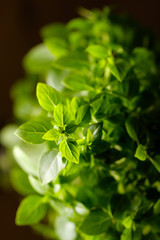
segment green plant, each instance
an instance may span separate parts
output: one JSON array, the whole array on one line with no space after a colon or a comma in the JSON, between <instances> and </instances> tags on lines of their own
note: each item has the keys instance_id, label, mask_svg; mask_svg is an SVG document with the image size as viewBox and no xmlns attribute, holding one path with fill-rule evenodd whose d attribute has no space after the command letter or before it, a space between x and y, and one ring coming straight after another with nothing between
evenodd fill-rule
<instances>
[{"instance_id":1,"label":"green plant","mask_svg":"<svg viewBox=\"0 0 160 240\"><path fill-rule=\"evenodd\" d=\"M30 225L47 238L66 240L105 240L119 239L123 240L160 239L159 223L160 219L160 201L159 197L160 185L159 179L160 167L160 157L159 138L160 128L159 117L160 95L159 80L159 46L150 34L131 21L126 26L126 19L112 15L107 7L102 11L97 10L91 11L83 9L81 13L85 18L74 19L66 25L60 24L54 24L43 28L41 33L44 43L33 48L24 58L24 65L28 80L25 85L21 83L14 89L13 94L15 101L15 115L19 122L23 122L16 131L16 135L26 143L21 142L16 139L17 143L10 144L15 159L24 172L16 167L11 175L11 179L16 188L25 195L29 195L21 203L16 214L16 224L21 225ZM38 103L34 95L35 87Z\"/></svg>"}]
</instances>

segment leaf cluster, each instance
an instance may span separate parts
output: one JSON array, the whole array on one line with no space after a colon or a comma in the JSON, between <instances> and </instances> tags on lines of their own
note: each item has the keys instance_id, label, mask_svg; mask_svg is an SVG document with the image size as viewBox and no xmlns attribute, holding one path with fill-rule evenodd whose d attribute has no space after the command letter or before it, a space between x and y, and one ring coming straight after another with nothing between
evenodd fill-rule
<instances>
[{"instance_id":1,"label":"leaf cluster","mask_svg":"<svg viewBox=\"0 0 160 240\"><path fill-rule=\"evenodd\" d=\"M17 189L21 189L17 182L24 178L22 185L28 189L21 194L30 193L19 205L16 217L16 224L21 225L32 225L34 229L49 238L56 238L62 240L110 240L114 239L127 240L160 239L159 223L160 219L160 200L159 196L160 186L159 178L160 168L160 157L159 138L160 128L159 117L160 97L158 60L159 52L157 46L150 34L143 35L140 27L136 26L131 22L126 26L126 20L113 16L108 8L104 8L103 11L82 9L81 13L84 17L71 20L68 24L52 24L43 28L41 32L43 43L31 49L25 57L23 63L28 79L27 88L17 85L13 91L13 95L15 99L15 115L22 123L16 131L16 135L24 142L13 147L14 158L25 173L12 174L12 180ZM32 148L37 150L32 155ZM46 220L46 224L40 221ZM23 89L25 94L20 93ZM35 105L29 104L34 101ZM27 100L30 99L27 107Z\"/></svg>"}]
</instances>

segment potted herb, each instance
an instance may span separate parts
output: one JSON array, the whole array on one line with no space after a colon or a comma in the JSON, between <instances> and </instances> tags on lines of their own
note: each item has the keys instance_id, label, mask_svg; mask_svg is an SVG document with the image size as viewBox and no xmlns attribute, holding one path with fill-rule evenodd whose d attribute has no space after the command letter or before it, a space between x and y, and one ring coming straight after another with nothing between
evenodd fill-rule
<instances>
[{"instance_id":1,"label":"potted herb","mask_svg":"<svg viewBox=\"0 0 160 240\"><path fill-rule=\"evenodd\" d=\"M30 50L23 61L26 72L26 79L16 85L12 92L12 96L15 100L14 109L15 117L20 124L15 133L22 141L15 139L9 148L13 150L13 155L20 168L14 166L11 172L11 180L17 191L27 196L22 200L16 214L16 225L30 225L38 232L47 238L65 240L105 240L119 239L123 240L160 239L159 223L160 219L160 184L159 180L160 168L160 158L159 137L160 129L159 116L160 99L159 76L159 47L153 36L131 21L112 15L107 7L103 11L82 9L81 14L84 17L71 20L68 24L52 24L43 28L41 32L43 43Z\"/></svg>"}]
</instances>

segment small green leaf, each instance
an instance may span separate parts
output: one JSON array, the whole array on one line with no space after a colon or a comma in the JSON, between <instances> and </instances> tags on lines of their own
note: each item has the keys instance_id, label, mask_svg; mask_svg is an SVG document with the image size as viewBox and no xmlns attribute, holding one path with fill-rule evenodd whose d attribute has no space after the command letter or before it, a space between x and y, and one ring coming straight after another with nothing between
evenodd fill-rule
<instances>
[{"instance_id":1,"label":"small green leaf","mask_svg":"<svg viewBox=\"0 0 160 240\"><path fill-rule=\"evenodd\" d=\"M56 122L59 126L64 126L70 123L71 121L72 116L70 116L68 111L67 107L62 104L58 104L55 109L54 112L54 118Z\"/></svg>"},{"instance_id":2,"label":"small green leaf","mask_svg":"<svg viewBox=\"0 0 160 240\"><path fill-rule=\"evenodd\" d=\"M91 110L93 115L95 115L102 105L103 103L103 96L101 96L95 100L91 103L91 108L92 106Z\"/></svg>"},{"instance_id":3,"label":"small green leaf","mask_svg":"<svg viewBox=\"0 0 160 240\"><path fill-rule=\"evenodd\" d=\"M87 144L90 144L93 140L93 135L90 129L87 130L87 134L86 138Z\"/></svg>"},{"instance_id":4,"label":"small green leaf","mask_svg":"<svg viewBox=\"0 0 160 240\"><path fill-rule=\"evenodd\" d=\"M79 146L86 145L86 139L85 139L81 138L83 139L79 139L78 138L77 143Z\"/></svg>"},{"instance_id":5,"label":"small green leaf","mask_svg":"<svg viewBox=\"0 0 160 240\"><path fill-rule=\"evenodd\" d=\"M73 124L75 123L71 123L67 125L65 129L65 132L69 134L71 134L75 132L78 126L79 125Z\"/></svg>"},{"instance_id":6,"label":"small green leaf","mask_svg":"<svg viewBox=\"0 0 160 240\"><path fill-rule=\"evenodd\" d=\"M37 169L36 165L35 165L30 157L26 155L24 151L18 146L15 146L13 150L13 154L16 161L21 168L28 174L30 174L34 176L37 176Z\"/></svg>"},{"instance_id":7,"label":"small green leaf","mask_svg":"<svg viewBox=\"0 0 160 240\"><path fill-rule=\"evenodd\" d=\"M76 117L76 124L80 124L82 122L86 122L88 123L90 119L91 115L90 117L90 110L88 105L86 104L81 106L80 106L77 112Z\"/></svg>"},{"instance_id":8,"label":"small green leaf","mask_svg":"<svg viewBox=\"0 0 160 240\"><path fill-rule=\"evenodd\" d=\"M50 37L45 39L45 44L53 55L54 56L58 58L63 56L67 54L68 50L67 48L67 44L65 40L61 38L55 37Z\"/></svg>"},{"instance_id":9,"label":"small green leaf","mask_svg":"<svg viewBox=\"0 0 160 240\"><path fill-rule=\"evenodd\" d=\"M27 197L21 202L21 203L17 211L16 218L16 224L21 226L22 225L29 225L37 223L42 219L43 219L46 213L47 209L47 205L44 203L43 202L43 197L36 195L32 195Z\"/></svg>"},{"instance_id":10,"label":"small green leaf","mask_svg":"<svg viewBox=\"0 0 160 240\"><path fill-rule=\"evenodd\" d=\"M86 77L82 75L78 74L72 74L74 73L70 74L65 78L63 82L66 87L72 90L76 91L80 91L91 90L93 89L92 86L89 85L89 79Z\"/></svg>"},{"instance_id":11,"label":"small green leaf","mask_svg":"<svg viewBox=\"0 0 160 240\"><path fill-rule=\"evenodd\" d=\"M121 82L121 78L117 68L116 67L114 62L112 58L109 58L108 61L107 67L110 71L118 80L119 81Z\"/></svg>"},{"instance_id":12,"label":"small green leaf","mask_svg":"<svg viewBox=\"0 0 160 240\"><path fill-rule=\"evenodd\" d=\"M22 140L28 143L36 144L40 144L44 142L44 140L42 138L44 134L48 131L51 126L50 122L48 121L41 121L43 122L36 121L32 120L34 121L30 121L23 124L16 130L15 134Z\"/></svg>"},{"instance_id":13,"label":"small green leaf","mask_svg":"<svg viewBox=\"0 0 160 240\"><path fill-rule=\"evenodd\" d=\"M90 29L91 25L91 24L90 22L85 20L86 19L80 18L76 18L71 20L70 20L67 25L67 28L70 30L76 30L85 31L89 29Z\"/></svg>"},{"instance_id":14,"label":"small green leaf","mask_svg":"<svg viewBox=\"0 0 160 240\"><path fill-rule=\"evenodd\" d=\"M126 227L124 228L131 229L132 227L132 225L133 221L131 216L129 216L125 218L122 222L122 224Z\"/></svg>"},{"instance_id":15,"label":"small green leaf","mask_svg":"<svg viewBox=\"0 0 160 240\"><path fill-rule=\"evenodd\" d=\"M112 74L116 77L118 81L122 82L124 79L130 67L129 61L125 59L121 58L116 58L116 60L115 60L112 58L108 58L107 68L109 69Z\"/></svg>"},{"instance_id":16,"label":"small green leaf","mask_svg":"<svg viewBox=\"0 0 160 240\"><path fill-rule=\"evenodd\" d=\"M160 173L160 156L159 155L155 156L155 159L151 158L148 154L147 156L151 163L152 163L159 173Z\"/></svg>"},{"instance_id":17,"label":"small green leaf","mask_svg":"<svg viewBox=\"0 0 160 240\"><path fill-rule=\"evenodd\" d=\"M38 83L37 86L37 90L36 92L39 103L41 107L47 111L53 111L55 106L56 104L57 106L57 104L62 102L62 99L60 93L56 90L50 86L46 84L42 83Z\"/></svg>"},{"instance_id":18,"label":"small green leaf","mask_svg":"<svg viewBox=\"0 0 160 240\"><path fill-rule=\"evenodd\" d=\"M61 134L60 133L57 129L50 129L49 131L44 134L42 138L45 140L50 141L55 141L59 140Z\"/></svg>"},{"instance_id":19,"label":"small green leaf","mask_svg":"<svg viewBox=\"0 0 160 240\"><path fill-rule=\"evenodd\" d=\"M155 214L159 214L160 216L160 199L155 203L154 208L154 212Z\"/></svg>"},{"instance_id":20,"label":"small green leaf","mask_svg":"<svg viewBox=\"0 0 160 240\"><path fill-rule=\"evenodd\" d=\"M95 209L97 210L92 210L89 214L84 220L80 226L80 230L86 234L91 235L97 235L102 233L106 231L107 231L108 228L111 221L111 218L108 213L101 210L99 209Z\"/></svg>"},{"instance_id":21,"label":"small green leaf","mask_svg":"<svg viewBox=\"0 0 160 240\"><path fill-rule=\"evenodd\" d=\"M147 154L144 146L140 144L139 144L136 150L136 152L134 156L137 158L142 161L145 161L147 157Z\"/></svg>"},{"instance_id":22,"label":"small green leaf","mask_svg":"<svg viewBox=\"0 0 160 240\"><path fill-rule=\"evenodd\" d=\"M30 50L26 55L24 58L23 63L24 66L27 71L34 74L39 74L44 72L48 70L51 66L52 62L54 62L54 58L55 59L48 49L44 44L40 44Z\"/></svg>"},{"instance_id":23,"label":"small green leaf","mask_svg":"<svg viewBox=\"0 0 160 240\"><path fill-rule=\"evenodd\" d=\"M41 35L43 39L53 37L57 37L62 39L66 39L67 37L67 33L68 35L65 24L61 23L52 23L50 24L49 24L45 26L41 29Z\"/></svg>"},{"instance_id":24,"label":"small green leaf","mask_svg":"<svg viewBox=\"0 0 160 240\"><path fill-rule=\"evenodd\" d=\"M80 152L77 144L76 141L65 139L63 139L60 143L59 147L60 151L62 154L68 161L73 162L78 164L79 162L79 158Z\"/></svg>"},{"instance_id":25,"label":"small green leaf","mask_svg":"<svg viewBox=\"0 0 160 240\"><path fill-rule=\"evenodd\" d=\"M75 114L76 114L77 110L78 112L79 106L79 98L78 97L74 97L71 101L70 105L71 107L72 112Z\"/></svg>"},{"instance_id":26,"label":"small green leaf","mask_svg":"<svg viewBox=\"0 0 160 240\"><path fill-rule=\"evenodd\" d=\"M54 149L53 151L50 151L44 154L41 158L39 164L39 175L43 185L47 184L48 183L55 180L60 172L65 166L65 165L62 160L61 155L61 154L58 150Z\"/></svg>"},{"instance_id":27,"label":"small green leaf","mask_svg":"<svg viewBox=\"0 0 160 240\"><path fill-rule=\"evenodd\" d=\"M131 138L138 143L139 143L139 142L136 131L135 130L135 122L133 117L129 116L126 121L125 123L126 129L128 133L128 134L130 137Z\"/></svg>"},{"instance_id":28,"label":"small green leaf","mask_svg":"<svg viewBox=\"0 0 160 240\"><path fill-rule=\"evenodd\" d=\"M100 45L91 45L87 47L86 51L88 52L96 58L101 58L99 59L107 58L109 53L108 54L108 50L104 47Z\"/></svg>"},{"instance_id":29,"label":"small green leaf","mask_svg":"<svg viewBox=\"0 0 160 240\"><path fill-rule=\"evenodd\" d=\"M85 71L86 71L90 69L90 65L89 62L83 59L74 58L70 57L64 57L59 59L55 61L54 60L53 66L63 70L64 69L69 70L73 70L78 72Z\"/></svg>"}]
</instances>

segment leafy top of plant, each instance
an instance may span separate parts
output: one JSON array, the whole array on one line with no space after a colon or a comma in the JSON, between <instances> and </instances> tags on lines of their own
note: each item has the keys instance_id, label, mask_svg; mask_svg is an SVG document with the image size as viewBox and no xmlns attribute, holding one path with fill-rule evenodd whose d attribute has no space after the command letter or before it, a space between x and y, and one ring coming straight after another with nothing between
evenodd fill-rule
<instances>
[{"instance_id":1,"label":"leafy top of plant","mask_svg":"<svg viewBox=\"0 0 160 240\"><path fill-rule=\"evenodd\" d=\"M23 63L28 79L23 84L19 83L13 90L12 94L15 99L15 115L22 123L16 131L16 135L25 142L15 146L13 151L16 161L25 172L24 177L32 188L33 193L22 201L17 212L16 221L17 225L33 225L33 228L48 238L66 240L105 240L119 239L123 240L160 239L159 223L160 219L159 198L160 184L159 180L160 166L160 156L159 139L160 129L159 116L160 98L158 58L159 54L152 36L133 24L111 14L107 7L101 11L97 10L91 11L83 9L82 13L83 17L71 20L68 24L52 24L43 28L41 32L43 43L30 50L25 57ZM40 222L45 216L47 224Z\"/></svg>"}]
</instances>

